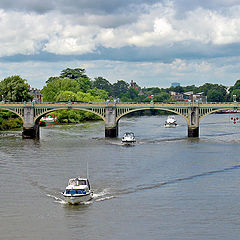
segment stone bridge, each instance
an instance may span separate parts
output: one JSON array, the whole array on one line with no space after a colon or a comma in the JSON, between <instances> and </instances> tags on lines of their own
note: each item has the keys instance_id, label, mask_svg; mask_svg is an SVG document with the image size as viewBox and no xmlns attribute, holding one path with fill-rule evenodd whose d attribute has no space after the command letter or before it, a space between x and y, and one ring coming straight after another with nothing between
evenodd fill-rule
<instances>
[{"instance_id":1,"label":"stone bridge","mask_svg":"<svg viewBox=\"0 0 240 240\"><path fill-rule=\"evenodd\" d=\"M124 116L132 112L140 111L149 109L160 110L165 110L182 116L186 120L188 127L188 137L199 137L199 124L201 119L209 114L213 113L220 110L240 109L240 105L236 102L226 103L193 103L189 102L175 103L159 103L155 102L145 103L83 103L74 102L62 103L41 103L37 104L31 103L8 103L0 102L0 110L6 110L16 113L23 121L23 132L22 134L23 138L39 138L39 124L41 117L53 111L65 109L76 109L91 112L102 118L105 123L105 137L118 137L118 121Z\"/></svg>"}]
</instances>

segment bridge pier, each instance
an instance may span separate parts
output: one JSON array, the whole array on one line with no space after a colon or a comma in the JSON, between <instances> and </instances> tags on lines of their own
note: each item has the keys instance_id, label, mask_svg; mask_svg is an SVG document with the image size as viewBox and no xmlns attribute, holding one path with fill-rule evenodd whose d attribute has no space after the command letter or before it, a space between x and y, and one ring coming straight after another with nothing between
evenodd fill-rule
<instances>
[{"instance_id":1,"label":"bridge pier","mask_svg":"<svg viewBox=\"0 0 240 240\"><path fill-rule=\"evenodd\" d=\"M105 137L107 137L114 138L118 136L118 126L111 128L109 128L105 127Z\"/></svg>"},{"instance_id":2,"label":"bridge pier","mask_svg":"<svg viewBox=\"0 0 240 240\"><path fill-rule=\"evenodd\" d=\"M24 107L24 122L23 127L22 138L27 139L35 139L35 138L39 139L39 123L35 123L34 120L34 107L32 106L28 106L30 107Z\"/></svg>"},{"instance_id":3,"label":"bridge pier","mask_svg":"<svg viewBox=\"0 0 240 240\"><path fill-rule=\"evenodd\" d=\"M25 139L39 139L39 124L35 124L34 127L30 128L27 128L23 127L22 138Z\"/></svg>"},{"instance_id":4,"label":"bridge pier","mask_svg":"<svg viewBox=\"0 0 240 240\"><path fill-rule=\"evenodd\" d=\"M114 138L118 136L118 123L116 121L116 107L114 106L110 106L112 107L107 106L106 109L106 113L105 130L105 137L107 137Z\"/></svg>"},{"instance_id":5,"label":"bridge pier","mask_svg":"<svg viewBox=\"0 0 240 240\"><path fill-rule=\"evenodd\" d=\"M199 137L199 127L194 127L188 126L188 137Z\"/></svg>"},{"instance_id":6,"label":"bridge pier","mask_svg":"<svg viewBox=\"0 0 240 240\"><path fill-rule=\"evenodd\" d=\"M190 107L188 110L188 137L199 137L199 108L197 107Z\"/></svg>"}]
</instances>

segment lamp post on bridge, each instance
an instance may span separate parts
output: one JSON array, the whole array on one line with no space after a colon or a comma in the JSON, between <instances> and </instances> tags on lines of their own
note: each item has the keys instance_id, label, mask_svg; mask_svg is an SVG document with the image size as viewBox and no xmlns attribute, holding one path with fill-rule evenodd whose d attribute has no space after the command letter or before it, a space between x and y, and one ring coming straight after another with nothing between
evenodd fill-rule
<instances>
[{"instance_id":1,"label":"lamp post on bridge","mask_svg":"<svg viewBox=\"0 0 240 240\"><path fill-rule=\"evenodd\" d=\"M233 102L237 102L236 97L238 96L234 95L233 96Z\"/></svg>"},{"instance_id":2,"label":"lamp post on bridge","mask_svg":"<svg viewBox=\"0 0 240 240\"><path fill-rule=\"evenodd\" d=\"M153 103L154 95L151 95L151 103Z\"/></svg>"},{"instance_id":3,"label":"lamp post on bridge","mask_svg":"<svg viewBox=\"0 0 240 240\"><path fill-rule=\"evenodd\" d=\"M68 102L71 102L75 100L75 96L74 95L70 95L69 93L69 98Z\"/></svg>"}]
</instances>

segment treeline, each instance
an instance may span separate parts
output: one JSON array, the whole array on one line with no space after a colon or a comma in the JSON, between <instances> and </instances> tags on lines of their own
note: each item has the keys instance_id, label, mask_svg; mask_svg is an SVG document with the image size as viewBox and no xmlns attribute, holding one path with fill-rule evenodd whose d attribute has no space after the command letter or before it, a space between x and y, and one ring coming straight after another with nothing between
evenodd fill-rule
<instances>
[{"instance_id":1,"label":"treeline","mask_svg":"<svg viewBox=\"0 0 240 240\"><path fill-rule=\"evenodd\" d=\"M70 69L72 68L67 68L62 70L59 76L49 77L45 85L41 91L44 102L74 101L91 102L101 102L118 98L122 102L137 102L152 101L150 96L154 95L154 101L163 102L173 101L170 98L170 91L181 93L192 91L194 93L198 93L202 92L207 98L209 102L224 102L233 101L233 95L236 95L236 100L240 102L240 80L237 80L234 86L228 87L218 84L205 83L204 85L198 87L194 85L186 86L181 86L166 88L152 87L150 88L142 87L133 82L129 83L123 80L118 80L113 84L103 77L98 77L91 79L86 73L85 69L80 68ZM2 101L16 102L31 101L33 97L29 95L29 86L26 79L22 79L21 77L16 75L3 79L0 83L0 97ZM83 121L100 119L99 117L91 113L75 110L61 110L54 113L62 123L78 123ZM18 127L22 124L21 120L17 118L17 116L9 112L0 111L0 130L4 129L8 129L12 127Z\"/></svg>"}]
</instances>

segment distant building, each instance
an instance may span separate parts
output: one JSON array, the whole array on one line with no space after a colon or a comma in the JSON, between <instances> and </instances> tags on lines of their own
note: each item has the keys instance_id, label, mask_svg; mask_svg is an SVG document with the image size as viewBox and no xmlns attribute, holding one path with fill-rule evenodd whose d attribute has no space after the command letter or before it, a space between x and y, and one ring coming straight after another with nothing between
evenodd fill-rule
<instances>
[{"instance_id":1,"label":"distant building","mask_svg":"<svg viewBox=\"0 0 240 240\"><path fill-rule=\"evenodd\" d=\"M189 98L189 101L192 95L193 95L193 91L191 91L183 93L183 96L185 100L188 100Z\"/></svg>"},{"instance_id":2,"label":"distant building","mask_svg":"<svg viewBox=\"0 0 240 240\"><path fill-rule=\"evenodd\" d=\"M180 83L176 82L172 82L174 83L171 83L171 87L176 87L180 86Z\"/></svg>"},{"instance_id":3,"label":"distant building","mask_svg":"<svg viewBox=\"0 0 240 240\"><path fill-rule=\"evenodd\" d=\"M191 92L187 92L183 93L184 100L188 100L192 102L196 102L205 103L207 102L207 96L205 96L204 97L203 92L194 94L193 91L189 91Z\"/></svg>"},{"instance_id":4,"label":"distant building","mask_svg":"<svg viewBox=\"0 0 240 240\"><path fill-rule=\"evenodd\" d=\"M203 92L199 93L197 93L192 95L190 99L192 102L196 102L205 103L207 102L207 96L205 96L204 97Z\"/></svg>"},{"instance_id":5,"label":"distant building","mask_svg":"<svg viewBox=\"0 0 240 240\"><path fill-rule=\"evenodd\" d=\"M42 102L42 95L39 89L30 88L30 85L29 88L29 95L33 97L33 99L32 100L36 102Z\"/></svg>"},{"instance_id":6,"label":"distant building","mask_svg":"<svg viewBox=\"0 0 240 240\"><path fill-rule=\"evenodd\" d=\"M170 93L170 99L177 101L184 101L184 99L183 94L172 91L168 92Z\"/></svg>"},{"instance_id":7,"label":"distant building","mask_svg":"<svg viewBox=\"0 0 240 240\"><path fill-rule=\"evenodd\" d=\"M206 103L207 101L207 97L203 95L203 92L194 94L193 91L186 92L182 94L183 93L173 92L175 91L171 91L169 92L170 96L170 99L176 101L186 101L193 102Z\"/></svg>"},{"instance_id":8,"label":"distant building","mask_svg":"<svg viewBox=\"0 0 240 240\"><path fill-rule=\"evenodd\" d=\"M138 90L138 85L137 87L136 81L135 83L132 79L130 83L130 88L135 88L133 89Z\"/></svg>"},{"instance_id":9,"label":"distant building","mask_svg":"<svg viewBox=\"0 0 240 240\"><path fill-rule=\"evenodd\" d=\"M145 95L141 89L140 90L138 94L138 96L144 96Z\"/></svg>"}]
</instances>

